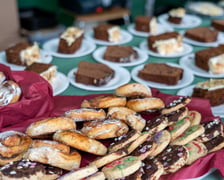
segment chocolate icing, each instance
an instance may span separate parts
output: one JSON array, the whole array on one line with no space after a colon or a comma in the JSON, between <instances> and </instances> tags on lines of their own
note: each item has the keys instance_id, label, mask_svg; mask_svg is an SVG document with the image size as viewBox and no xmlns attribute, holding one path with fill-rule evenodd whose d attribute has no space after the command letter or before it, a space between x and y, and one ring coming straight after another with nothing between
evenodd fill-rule
<instances>
[{"instance_id":1,"label":"chocolate icing","mask_svg":"<svg viewBox=\"0 0 224 180\"><path fill-rule=\"evenodd\" d=\"M147 121L145 126L143 130L143 133L145 131L149 131L154 128L156 127L164 121L165 121L167 117L163 115L159 116L158 116L154 118L149 121Z\"/></svg>"},{"instance_id":2,"label":"chocolate icing","mask_svg":"<svg viewBox=\"0 0 224 180\"><path fill-rule=\"evenodd\" d=\"M224 142L224 137L220 135L218 136L217 136L211 140L206 142L204 142L204 144L209 152L211 150L220 144Z\"/></svg>"},{"instance_id":3,"label":"chocolate icing","mask_svg":"<svg viewBox=\"0 0 224 180\"><path fill-rule=\"evenodd\" d=\"M173 101L164 107L167 108L165 109L174 107L180 104L186 105L184 104L186 104L186 100L190 98L188 97L180 97L179 99L175 100L174 99Z\"/></svg>"},{"instance_id":4,"label":"chocolate icing","mask_svg":"<svg viewBox=\"0 0 224 180\"><path fill-rule=\"evenodd\" d=\"M148 158L144 160L143 163L143 168L144 174L143 172L142 180L146 180L150 179L151 176L158 170L158 166L156 165L154 160Z\"/></svg>"},{"instance_id":5,"label":"chocolate icing","mask_svg":"<svg viewBox=\"0 0 224 180\"><path fill-rule=\"evenodd\" d=\"M179 118L182 114L182 113L186 111L186 107L183 107L177 110L178 111L173 111L169 113L164 115L165 116L167 117L169 122L175 122L179 120Z\"/></svg>"},{"instance_id":6,"label":"chocolate icing","mask_svg":"<svg viewBox=\"0 0 224 180\"><path fill-rule=\"evenodd\" d=\"M215 137L215 132L218 132L219 135L222 131L222 125L220 120L218 119L214 119L213 121L205 122L202 123L203 127L205 128L205 132L201 135L202 138L206 138L205 137L209 139L209 140Z\"/></svg>"},{"instance_id":7,"label":"chocolate icing","mask_svg":"<svg viewBox=\"0 0 224 180\"><path fill-rule=\"evenodd\" d=\"M148 139L142 144L135 149L135 150L130 154L134 156L139 156L147 152L148 151L150 151L153 146L153 142L150 138Z\"/></svg>"}]
</instances>

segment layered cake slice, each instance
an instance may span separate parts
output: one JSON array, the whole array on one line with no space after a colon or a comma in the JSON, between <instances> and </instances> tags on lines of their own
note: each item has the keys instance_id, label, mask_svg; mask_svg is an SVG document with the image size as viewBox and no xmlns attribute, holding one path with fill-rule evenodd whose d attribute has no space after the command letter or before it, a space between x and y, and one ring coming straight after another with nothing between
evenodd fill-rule
<instances>
[{"instance_id":1,"label":"layered cake slice","mask_svg":"<svg viewBox=\"0 0 224 180\"><path fill-rule=\"evenodd\" d=\"M84 35L84 31L81 29L74 27L69 27L61 34L58 47L58 51L59 53L70 54L75 53L81 46Z\"/></svg>"},{"instance_id":2,"label":"layered cake slice","mask_svg":"<svg viewBox=\"0 0 224 180\"><path fill-rule=\"evenodd\" d=\"M181 52L183 49L182 37L179 33L175 32L168 32L161 34L157 35L149 36L147 40L148 42L148 48L153 51L156 52L157 52L162 55L166 55L174 53Z\"/></svg>"},{"instance_id":3,"label":"layered cake slice","mask_svg":"<svg viewBox=\"0 0 224 180\"><path fill-rule=\"evenodd\" d=\"M80 61L78 65L77 72L74 73L76 82L88 85L99 86L101 86L106 84L113 78L115 74L114 70L109 67L106 65L98 63L93 63L84 61Z\"/></svg>"},{"instance_id":4,"label":"layered cake slice","mask_svg":"<svg viewBox=\"0 0 224 180\"><path fill-rule=\"evenodd\" d=\"M176 67L171 66L163 63L149 63L144 65L143 69L141 69L138 73L138 77L139 77L144 80L160 83L165 84L171 85L175 85L179 82L178 81L182 79L183 73L183 69Z\"/></svg>"},{"instance_id":5,"label":"layered cake slice","mask_svg":"<svg viewBox=\"0 0 224 180\"><path fill-rule=\"evenodd\" d=\"M39 74L51 84L52 83L54 78L55 78L57 71L57 67L55 65L51 64L38 63L34 63L32 64L25 69L25 70L34 72Z\"/></svg>"},{"instance_id":6,"label":"layered cake slice","mask_svg":"<svg viewBox=\"0 0 224 180\"><path fill-rule=\"evenodd\" d=\"M196 66L197 66L202 69L206 71L208 71L215 74L224 74L224 45L219 45L218 47L214 47L198 51L195 54L195 62Z\"/></svg>"},{"instance_id":7,"label":"layered cake slice","mask_svg":"<svg viewBox=\"0 0 224 180\"><path fill-rule=\"evenodd\" d=\"M8 63L12 63L12 64L28 66L35 62L39 62L40 60L40 50L36 42L32 45L26 42L22 42L8 48L5 52L6 52L6 59Z\"/></svg>"},{"instance_id":8,"label":"layered cake slice","mask_svg":"<svg viewBox=\"0 0 224 180\"><path fill-rule=\"evenodd\" d=\"M189 29L185 32L184 36L190 39L201 42L213 42L217 41L218 33L218 31L214 29L212 29L208 27L197 27L195 28Z\"/></svg>"},{"instance_id":9,"label":"layered cake slice","mask_svg":"<svg viewBox=\"0 0 224 180\"><path fill-rule=\"evenodd\" d=\"M182 20L185 15L185 9L183 8L179 8L175 9L171 9L168 13L168 21L175 24L181 24Z\"/></svg>"},{"instance_id":10,"label":"layered cake slice","mask_svg":"<svg viewBox=\"0 0 224 180\"><path fill-rule=\"evenodd\" d=\"M155 17L153 16L150 17L146 16L137 16L135 19L135 30L143 32L148 32L152 34L156 34L157 30L157 21Z\"/></svg>"},{"instance_id":11,"label":"layered cake slice","mask_svg":"<svg viewBox=\"0 0 224 180\"><path fill-rule=\"evenodd\" d=\"M105 41L114 42L119 42L121 38L121 34L119 26L117 26L109 24L99 24L98 26L94 27L94 38Z\"/></svg>"},{"instance_id":12,"label":"layered cake slice","mask_svg":"<svg viewBox=\"0 0 224 180\"><path fill-rule=\"evenodd\" d=\"M106 50L103 56L104 59L109 61L123 63L131 62L135 61L138 57L138 52L130 46L124 46L114 45L112 46L107 46Z\"/></svg>"},{"instance_id":13,"label":"layered cake slice","mask_svg":"<svg viewBox=\"0 0 224 180\"><path fill-rule=\"evenodd\" d=\"M211 26L218 30L223 32L224 30L224 20L222 19L214 19L213 21L212 19Z\"/></svg>"},{"instance_id":14,"label":"layered cake slice","mask_svg":"<svg viewBox=\"0 0 224 180\"><path fill-rule=\"evenodd\" d=\"M219 105L224 103L224 79L210 79L210 80L203 82L197 83L193 90L193 92L192 96L194 97L198 97L202 98L209 99L211 105L214 106Z\"/></svg>"}]
</instances>

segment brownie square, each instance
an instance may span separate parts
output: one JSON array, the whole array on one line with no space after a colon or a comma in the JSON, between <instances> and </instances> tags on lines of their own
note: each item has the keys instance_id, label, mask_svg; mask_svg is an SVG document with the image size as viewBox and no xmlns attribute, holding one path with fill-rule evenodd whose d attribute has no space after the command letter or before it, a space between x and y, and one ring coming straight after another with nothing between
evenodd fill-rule
<instances>
[{"instance_id":1,"label":"brownie square","mask_svg":"<svg viewBox=\"0 0 224 180\"><path fill-rule=\"evenodd\" d=\"M224 31L224 20L220 19L216 20L212 20L211 25L211 26L220 31Z\"/></svg>"}]
</instances>

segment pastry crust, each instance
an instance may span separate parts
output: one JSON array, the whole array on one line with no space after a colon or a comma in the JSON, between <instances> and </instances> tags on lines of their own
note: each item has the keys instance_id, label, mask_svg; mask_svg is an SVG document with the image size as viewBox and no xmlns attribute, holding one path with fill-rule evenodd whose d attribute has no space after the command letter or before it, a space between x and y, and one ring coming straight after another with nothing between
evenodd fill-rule
<instances>
[{"instance_id":1,"label":"pastry crust","mask_svg":"<svg viewBox=\"0 0 224 180\"><path fill-rule=\"evenodd\" d=\"M80 132L75 130L65 130L63 131L58 131L53 135L53 139L57 141L61 142L74 148L97 155L105 155L107 151L107 148L100 142L94 139L90 138L86 136Z\"/></svg>"}]
</instances>

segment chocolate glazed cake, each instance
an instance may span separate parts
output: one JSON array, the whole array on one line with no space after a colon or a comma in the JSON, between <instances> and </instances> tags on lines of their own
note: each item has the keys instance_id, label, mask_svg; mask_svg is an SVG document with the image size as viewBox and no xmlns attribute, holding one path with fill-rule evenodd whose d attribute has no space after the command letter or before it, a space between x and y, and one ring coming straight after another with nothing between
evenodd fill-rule
<instances>
[{"instance_id":1,"label":"chocolate glazed cake","mask_svg":"<svg viewBox=\"0 0 224 180\"><path fill-rule=\"evenodd\" d=\"M137 51L132 48L133 47L127 46L121 46L115 45L113 46L109 46L107 47L105 52L103 56L104 59L109 61L123 63L131 62L135 61L138 57L138 55Z\"/></svg>"},{"instance_id":2,"label":"chocolate glazed cake","mask_svg":"<svg viewBox=\"0 0 224 180\"><path fill-rule=\"evenodd\" d=\"M106 84L113 78L115 74L114 70L109 67L106 65L98 63L93 63L84 61L80 61L79 65L78 63L78 68L76 73L74 73L76 82L88 85L99 86L105 85Z\"/></svg>"}]
</instances>

